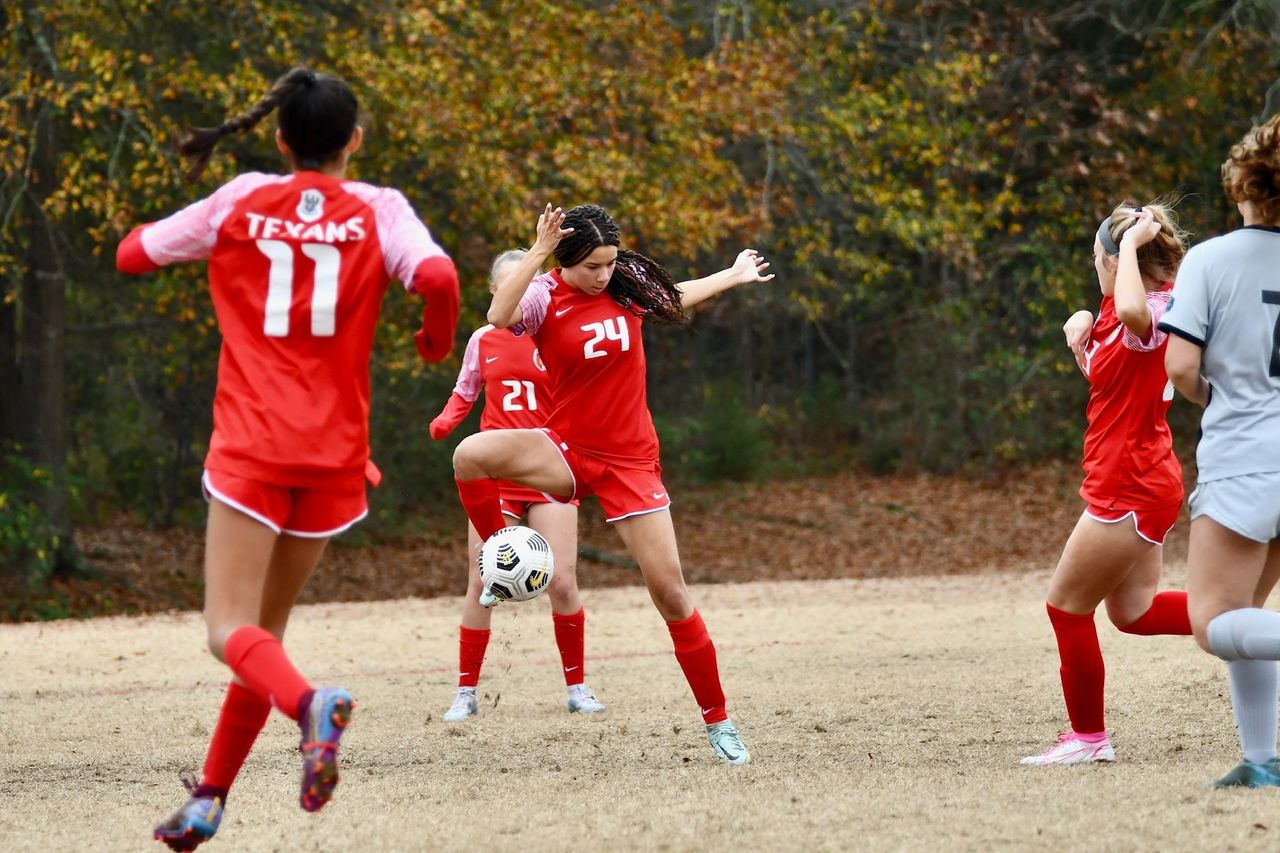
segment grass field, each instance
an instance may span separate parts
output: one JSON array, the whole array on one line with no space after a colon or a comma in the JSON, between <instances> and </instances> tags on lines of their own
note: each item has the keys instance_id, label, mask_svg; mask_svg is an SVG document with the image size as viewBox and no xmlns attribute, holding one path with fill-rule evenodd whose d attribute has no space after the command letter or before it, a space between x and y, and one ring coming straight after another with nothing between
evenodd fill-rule
<instances>
[{"instance_id":1,"label":"grass field","mask_svg":"<svg viewBox=\"0 0 1280 853\"><path fill-rule=\"evenodd\" d=\"M456 727L438 722L454 690L456 602L446 599L310 606L297 610L288 642L296 660L313 681L348 686L360 704L343 748L343 781L326 811L312 816L297 808L297 728L278 714L270 721L233 792L218 836L201 850L804 850L1273 850L1280 847L1280 790L1209 792L1203 785L1238 760L1224 667L1184 638L1133 638L1101 625L1110 678L1108 720L1119 759L1112 767L1023 768L1017 758L1044 749L1066 723L1057 682L1056 657L1042 603L1045 575L995 574L957 577L731 584L696 587L695 594L718 646L729 706L753 754L749 767L723 767L709 748L662 623L640 588L588 591L588 681L610 710L595 719L567 715L546 601L500 607L481 686L482 715ZM0 726L0 850L161 850L149 830L186 798L176 773L200 765L226 674L205 652L197 613L138 618L0 626L4 726Z\"/></svg>"}]
</instances>

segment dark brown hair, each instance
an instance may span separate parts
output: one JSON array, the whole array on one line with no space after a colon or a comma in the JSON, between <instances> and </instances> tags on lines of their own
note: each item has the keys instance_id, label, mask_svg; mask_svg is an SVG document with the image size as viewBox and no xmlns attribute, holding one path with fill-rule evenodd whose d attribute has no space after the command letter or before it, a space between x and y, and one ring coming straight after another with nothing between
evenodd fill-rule
<instances>
[{"instance_id":1,"label":"dark brown hair","mask_svg":"<svg viewBox=\"0 0 1280 853\"><path fill-rule=\"evenodd\" d=\"M668 272L660 264L637 252L620 249L614 271L607 286L610 296L621 306L630 312L664 324L677 325L687 322L681 302L681 293ZM571 267L583 261L597 248L604 245L620 246L619 229L606 210L596 204L584 204L570 209L565 215L562 227L575 230L561 239L553 253L560 267Z\"/></svg>"},{"instance_id":2,"label":"dark brown hair","mask_svg":"<svg viewBox=\"0 0 1280 853\"><path fill-rule=\"evenodd\" d=\"M350 140L357 124L358 102L350 87L339 78L316 73L304 67L296 67L277 79L268 94L250 109L225 121L217 128L191 128L178 145L178 151L192 162L186 179L193 182L202 174L218 141L226 135L242 133L254 127L265 117L279 107L280 131L293 156L295 168L316 169L339 154Z\"/></svg>"},{"instance_id":3,"label":"dark brown hair","mask_svg":"<svg viewBox=\"0 0 1280 853\"><path fill-rule=\"evenodd\" d=\"M1263 223L1273 225L1280 222L1280 113L1261 125L1253 127L1240 142L1233 146L1221 168L1222 183L1227 197L1232 203L1251 202Z\"/></svg>"}]
</instances>

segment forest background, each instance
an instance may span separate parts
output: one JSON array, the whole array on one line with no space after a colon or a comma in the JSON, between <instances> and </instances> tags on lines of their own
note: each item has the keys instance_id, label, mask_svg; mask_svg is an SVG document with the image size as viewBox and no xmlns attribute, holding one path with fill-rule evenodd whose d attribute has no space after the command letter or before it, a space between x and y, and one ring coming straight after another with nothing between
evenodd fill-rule
<instances>
[{"instance_id":1,"label":"forest background","mask_svg":"<svg viewBox=\"0 0 1280 853\"><path fill-rule=\"evenodd\" d=\"M300 63L344 77L360 96L367 136L352 176L401 189L459 266L465 307L455 355L441 366L420 363L411 342L418 304L392 287L374 353L373 450L389 486L374 491L361 542L408 534L431 509L454 502L449 458L457 439L432 443L425 426L448 398L466 334L482 322L488 266L495 252L528 243L541 203L601 202L615 214L627 245L661 260L679 277L721 268L746 244L767 253L778 280L714 300L684 329L647 333L650 393L668 470L678 479L714 481L796 476L846 467L872 473L1014 470L1077 457L1087 390L1063 348L1060 326L1069 313L1099 302L1090 249L1095 224L1121 199L1176 198L1182 223L1198 241L1237 225L1218 180L1226 150L1280 98L1280 4L1267 0L1224 2L950 0L619 2L166 2L162 0L52 0L6 4L0 11L0 579L10 616L23 614L52 579L95 576L73 534L125 518L150 528L197 528L204 512L196 484L208 436L219 340L202 264L129 279L114 272L114 246L136 224L166 216L243 170L279 170L270 123L224 144L199 183L187 185L173 143L187 126L210 126L254 103L278 74ZM1198 413L1182 405L1174 415L1185 457Z\"/></svg>"}]
</instances>

